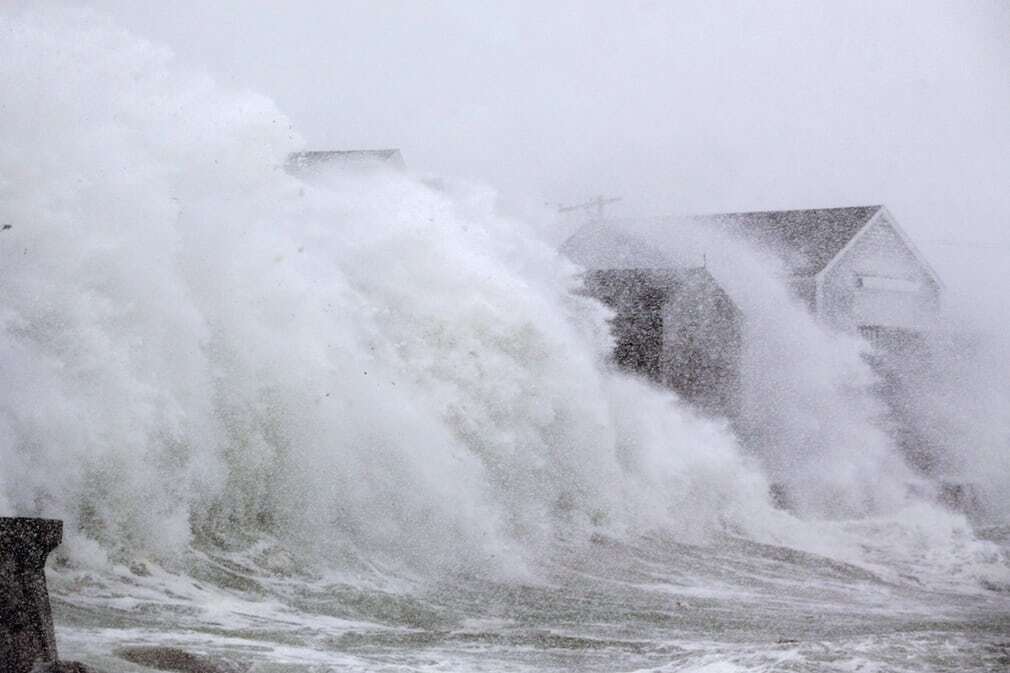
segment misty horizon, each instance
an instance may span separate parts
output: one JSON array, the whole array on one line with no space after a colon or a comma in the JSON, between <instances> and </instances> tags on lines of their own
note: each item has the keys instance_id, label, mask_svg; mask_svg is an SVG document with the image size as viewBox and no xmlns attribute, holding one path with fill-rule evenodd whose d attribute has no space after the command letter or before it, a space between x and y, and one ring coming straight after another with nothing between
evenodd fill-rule
<instances>
[{"instance_id":1,"label":"misty horizon","mask_svg":"<svg viewBox=\"0 0 1010 673\"><path fill-rule=\"evenodd\" d=\"M1010 88L1005 83L1010 64L1010 7L1004 2L775 2L753 5L743 2L639 2L618 7L599 2L549 6L521 1L483 8L451 3L291 2L278 12L268 3L176 3L159 6L115 0L65 4L91 7L137 33L171 48L182 63L206 72L228 88L255 91L274 100L309 150L399 148L414 172L476 178L496 187L519 211L546 219L556 206L582 203L599 195L622 197L607 211L620 217L888 205L958 294L1005 277L991 268L1010 256ZM560 224L554 238L564 238L575 226Z\"/></svg>"}]
</instances>

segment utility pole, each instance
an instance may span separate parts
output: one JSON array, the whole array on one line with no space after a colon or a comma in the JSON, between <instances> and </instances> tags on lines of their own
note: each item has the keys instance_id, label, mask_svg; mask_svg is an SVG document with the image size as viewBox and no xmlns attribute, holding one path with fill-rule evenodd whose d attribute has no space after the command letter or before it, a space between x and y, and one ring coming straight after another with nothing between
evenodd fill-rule
<instances>
[{"instance_id":1,"label":"utility pole","mask_svg":"<svg viewBox=\"0 0 1010 673\"><path fill-rule=\"evenodd\" d=\"M558 206L558 212L563 213L581 210L588 210L595 209L595 215L597 219L602 219L604 214L604 210L607 205L621 201L622 197L605 197L601 195L582 204L566 206Z\"/></svg>"}]
</instances>

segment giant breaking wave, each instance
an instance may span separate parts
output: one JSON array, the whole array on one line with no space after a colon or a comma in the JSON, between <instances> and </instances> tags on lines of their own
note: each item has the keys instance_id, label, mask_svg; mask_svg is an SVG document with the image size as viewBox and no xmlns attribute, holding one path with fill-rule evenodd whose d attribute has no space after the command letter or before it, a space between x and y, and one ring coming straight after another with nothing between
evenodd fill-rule
<instances>
[{"instance_id":1,"label":"giant breaking wave","mask_svg":"<svg viewBox=\"0 0 1010 673\"><path fill-rule=\"evenodd\" d=\"M670 394L616 371L607 363L611 345L605 308L578 293L578 272L524 222L501 214L494 191L463 181L423 181L409 175L377 172L332 175L306 182L284 171L285 157L304 143L274 104L260 96L229 92L176 66L171 55L88 13L37 12L3 18L0 48L0 222L11 226L0 234L0 511L63 517L69 524L64 556L73 565L103 569L139 556L177 567L197 547L247 547L269 537L299 559L346 569L397 566L424 574L463 571L518 577L535 571L539 556L557 542L658 532L701 544L729 535L800 547L863 564L915 566L918 572L970 582L1003 566L991 547L974 539L966 521L901 490L909 475L875 433L871 453L861 453L856 428L846 428L845 449L859 454L859 467L844 473L856 500L887 504L864 509L849 507L800 518L772 507L762 457L747 455L724 423L700 418ZM776 479L795 464L797 480L816 480L799 431L778 432ZM825 384L862 370L856 350L845 344L835 376L818 378L814 411L835 408ZM843 451L824 450L837 494ZM821 331L803 327L807 350L818 353Z\"/></svg>"}]
</instances>

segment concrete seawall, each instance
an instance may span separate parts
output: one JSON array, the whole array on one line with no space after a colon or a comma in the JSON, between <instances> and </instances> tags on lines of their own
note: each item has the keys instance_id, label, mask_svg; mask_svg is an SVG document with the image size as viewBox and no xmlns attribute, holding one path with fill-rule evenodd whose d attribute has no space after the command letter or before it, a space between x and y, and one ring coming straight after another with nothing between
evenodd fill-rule
<instances>
[{"instance_id":1,"label":"concrete seawall","mask_svg":"<svg viewBox=\"0 0 1010 673\"><path fill-rule=\"evenodd\" d=\"M44 570L47 556L62 541L63 525L59 520L28 518L0 518L0 673L30 673L37 662L54 662L58 659L52 617Z\"/></svg>"}]
</instances>

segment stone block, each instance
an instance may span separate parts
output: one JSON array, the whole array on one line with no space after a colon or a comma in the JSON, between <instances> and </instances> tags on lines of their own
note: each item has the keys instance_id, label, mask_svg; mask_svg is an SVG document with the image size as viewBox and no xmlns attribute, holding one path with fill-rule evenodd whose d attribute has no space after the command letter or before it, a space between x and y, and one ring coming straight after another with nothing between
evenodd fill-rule
<instances>
[{"instance_id":1,"label":"stone block","mask_svg":"<svg viewBox=\"0 0 1010 673\"><path fill-rule=\"evenodd\" d=\"M56 662L57 654L53 623L44 571L47 555L62 541L62 522L57 520L29 518L0 518L0 673L30 673L37 662Z\"/></svg>"}]
</instances>

